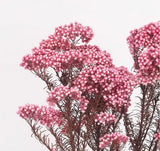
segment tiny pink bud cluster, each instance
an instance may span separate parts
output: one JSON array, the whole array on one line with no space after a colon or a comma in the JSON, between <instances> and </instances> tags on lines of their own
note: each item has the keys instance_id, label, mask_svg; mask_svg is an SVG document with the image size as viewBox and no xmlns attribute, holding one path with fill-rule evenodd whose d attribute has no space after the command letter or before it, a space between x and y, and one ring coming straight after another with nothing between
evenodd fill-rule
<instances>
[{"instance_id":1,"label":"tiny pink bud cluster","mask_svg":"<svg viewBox=\"0 0 160 151\"><path fill-rule=\"evenodd\" d=\"M107 113L101 112L101 113L96 115L95 118L95 122L96 122L100 125L101 124L105 125L107 123L116 121L116 119L114 115Z\"/></svg>"},{"instance_id":2,"label":"tiny pink bud cluster","mask_svg":"<svg viewBox=\"0 0 160 151\"><path fill-rule=\"evenodd\" d=\"M119 132L115 132L117 133L107 134L106 134L101 138L100 139L100 148L105 148L105 147L110 145L111 143L115 141L120 144L123 143L125 144L129 139L127 136L125 136Z\"/></svg>"},{"instance_id":3,"label":"tiny pink bud cluster","mask_svg":"<svg viewBox=\"0 0 160 151\"><path fill-rule=\"evenodd\" d=\"M47 103L48 101L49 105L54 106L58 101L62 100L66 100L68 98L71 100L75 100L79 101L80 104L79 107L83 113L87 107L87 106L89 102L90 101L86 100L84 96L81 96L81 91L79 91L79 89L75 87L68 88L70 87L66 86L58 86L60 87L56 87L53 91L50 92L48 99L47 97Z\"/></svg>"},{"instance_id":4,"label":"tiny pink bud cluster","mask_svg":"<svg viewBox=\"0 0 160 151\"><path fill-rule=\"evenodd\" d=\"M153 136L158 140L160 140L160 131L159 133L157 133Z\"/></svg>"},{"instance_id":5,"label":"tiny pink bud cluster","mask_svg":"<svg viewBox=\"0 0 160 151\"><path fill-rule=\"evenodd\" d=\"M19 116L26 120L31 120L38 121L41 123L39 124L46 125L48 127L52 126L52 124L61 125L62 123L62 118L61 113L57 110L52 109L54 108L43 106L39 107L39 106L32 104L27 104L27 105L19 107L19 109L17 113L17 114L21 115Z\"/></svg>"},{"instance_id":6,"label":"tiny pink bud cluster","mask_svg":"<svg viewBox=\"0 0 160 151\"><path fill-rule=\"evenodd\" d=\"M39 108L39 106L37 105L31 104L27 104L24 106L20 106L18 112L16 113L20 115L20 117L22 117L24 119L32 119L36 121L37 120L37 116L35 116L37 112L37 111Z\"/></svg>"},{"instance_id":7,"label":"tiny pink bud cluster","mask_svg":"<svg viewBox=\"0 0 160 151\"><path fill-rule=\"evenodd\" d=\"M148 83L152 83L160 78L160 49L156 49L152 47L152 48L149 49L145 51L140 55L138 59L139 65L139 70L137 72L137 77L140 81L138 82L146 84Z\"/></svg>"},{"instance_id":8,"label":"tiny pink bud cluster","mask_svg":"<svg viewBox=\"0 0 160 151\"><path fill-rule=\"evenodd\" d=\"M89 101L84 98L86 97L81 97L83 98L79 99L80 103L79 108L80 108L81 112L85 112L86 108L87 110L87 104L88 106Z\"/></svg>"},{"instance_id":9,"label":"tiny pink bud cluster","mask_svg":"<svg viewBox=\"0 0 160 151\"><path fill-rule=\"evenodd\" d=\"M160 151L160 131L158 134L157 132L154 136L155 138L158 142L157 146Z\"/></svg>"}]
</instances>

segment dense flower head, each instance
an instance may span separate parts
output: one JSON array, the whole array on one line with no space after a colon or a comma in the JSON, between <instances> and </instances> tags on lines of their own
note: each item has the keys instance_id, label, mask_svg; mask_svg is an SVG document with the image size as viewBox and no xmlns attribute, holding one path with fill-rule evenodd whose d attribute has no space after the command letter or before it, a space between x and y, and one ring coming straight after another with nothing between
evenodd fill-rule
<instances>
[{"instance_id":1,"label":"dense flower head","mask_svg":"<svg viewBox=\"0 0 160 151\"><path fill-rule=\"evenodd\" d=\"M139 57L138 60L139 66L139 70L137 72L137 77L140 81L140 83L153 83L154 81L159 79L160 77L160 49L156 49L152 47L152 48L149 49L144 51Z\"/></svg>"},{"instance_id":2,"label":"dense flower head","mask_svg":"<svg viewBox=\"0 0 160 151\"><path fill-rule=\"evenodd\" d=\"M81 40L82 43L87 43L91 40L93 36L93 32L91 28L88 26L82 26L82 24L76 22L68 25L60 26L55 29L55 33L54 34L49 36L48 39L44 40L40 43L40 49L47 49L59 51L68 51L68 50L73 48L74 46L78 41L75 40Z\"/></svg>"},{"instance_id":3,"label":"dense flower head","mask_svg":"<svg viewBox=\"0 0 160 151\"><path fill-rule=\"evenodd\" d=\"M83 60L84 65L102 65L108 67L112 67L114 66L112 62L112 60L110 54L105 51L100 50L100 48L98 48L98 47L94 45L94 46L89 45L87 46L83 46L77 47L79 51L81 51L84 58L84 62Z\"/></svg>"},{"instance_id":4,"label":"dense flower head","mask_svg":"<svg viewBox=\"0 0 160 151\"><path fill-rule=\"evenodd\" d=\"M55 29L55 35L58 37L63 37L67 39L69 39L73 41L77 40L75 39L78 38L82 39L82 42L86 42L87 43L91 40L93 36L93 32L91 28L88 26L82 26L82 24L75 22L76 23L72 23L68 25L60 26Z\"/></svg>"},{"instance_id":5,"label":"dense flower head","mask_svg":"<svg viewBox=\"0 0 160 151\"><path fill-rule=\"evenodd\" d=\"M108 113L102 112L98 114L95 116L95 122L99 123L97 124L101 124L105 125L107 123L116 121L116 119L114 115Z\"/></svg>"},{"instance_id":6,"label":"dense flower head","mask_svg":"<svg viewBox=\"0 0 160 151\"><path fill-rule=\"evenodd\" d=\"M27 69L36 71L40 69L46 69L49 67L54 67L56 71L66 70L68 68L73 67L82 68L82 66L88 63L93 63L90 61L94 60L89 58L87 62L87 56L91 58L91 54L97 51L96 47L86 45L92 38L93 37L93 33L92 29L88 26L83 26L76 22L68 25L60 26L55 29L55 33L54 34L49 36L48 39L44 40L41 41L39 47L33 48L32 50L32 54L29 54L23 57L22 62L23 63L19 64ZM77 46L78 40L77 42L77 38L84 44L82 45ZM89 54L82 51L82 49L85 50L87 49L89 52ZM107 58L104 59L109 62L108 58L108 54L105 54ZM95 55L98 56L98 54Z\"/></svg>"},{"instance_id":7,"label":"dense flower head","mask_svg":"<svg viewBox=\"0 0 160 151\"><path fill-rule=\"evenodd\" d=\"M60 52L54 51L47 49L43 49L35 48L32 50L32 54L27 55L23 57L21 65L22 66L26 69L32 70L36 71L40 69L46 69L50 67L54 67L57 72L64 70L74 68L82 69L86 64L88 66L93 65L103 65L107 67L111 67L113 66L111 56L110 58L110 54L105 51L100 51L100 50L97 46L93 46L89 45L88 46L84 46L78 47L75 49L71 49L65 52Z\"/></svg>"},{"instance_id":8,"label":"dense flower head","mask_svg":"<svg viewBox=\"0 0 160 151\"><path fill-rule=\"evenodd\" d=\"M31 104L27 104L24 106L20 106L18 112L16 113L20 115L20 117L22 117L24 119L31 119L31 118L35 120L37 120L37 116L35 116L37 111L39 108L39 106L37 105Z\"/></svg>"},{"instance_id":9,"label":"dense flower head","mask_svg":"<svg viewBox=\"0 0 160 151\"><path fill-rule=\"evenodd\" d=\"M127 41L129 45L130 51L134 59L134 66L136 70L136 76L139 82L144 84L151 83L151 84L158 80L160 75L159 73L160 63L160 22L154 22L156 23L151 23L140 28L135 30L131 31L131 35L127 38Z\"/></svg>"},{"instance_id":10,"label":"dense flower head","mask_svg":"<svg viewBox=\"0 0 160 151\"><path fill-rule=\"evenodd\" d=\"M53 51L57 51L59 52L63 50L64 52L67 51L72 48L72 44L68 41L70 40L64 39L62 37L58 37L54 35L51 35L47 38L49 39L44 40L44 39L40 42L39 49L48 49Z\"/></svg>"},{"instance_id":11,"label":"dense flower head","mask_svg":"<svg viewBox=\"0 0 160 151\"><path fill-rule=\"evenodd\" d=\"M68 51L64 53L57 53L53 56L52 57L52 65L56 70L57 71L65 70L70 68L77 67L75 68L79 68L81 69L83 65L84 58L82 53L80 51L71 49L71 50Z\"/></svg>"},{"instance_id":12,"label":"dense flower head","mask_svg":"<svg viewBox=\"0 0 160 151\"><path fill-rule=\"evenodd\" d=\"M29 54L23 57L22 61L20 65L24 67L25 69L34 70L36 71L40 69L45 69L51 66L52 66L53 62L53 59L52 59L55 54L55 52L53 51L41 49L35 48L32 49L32 54Z\"/></svg>"},{"instance_id":13,"label":"dense flower head","mask_svg":"<svg viewBox=\"0 0 160 151\"><path fill-rule=\"evenodd\" d=\"M106 148L105 147L110 145L111 143L115 142L119 144L123 143L124 144L130 139L126 136L125 136L119 132L115 132L117 133L107 134L106 134L101 138L100 139L100 146L98 147L102 148Z\"/></svg>"},{"instance_id":14,"label":"dense flower head","mask_svg":"<svg viewBox=\"0 0 160 151\"><path fill-rule=\"evenodd\" d=\"M49 67L53 67L58 71L64 70L72 66L79 68L82 68L83 62L82 62L84 58L81 52L76 50L71 50L64 53L59 53L54 51L41 49L35 48L33 48L31 56L30 54L23 57L22 61L21 66L25 67L25 69L34 70L36 71L40 69L47 69Z\"/></svg>"},{"instance_id":15,"label":"dense flower head","mask_svg":"<svg viewBox=\"0 0 160 151\"><path fill-rule=\"evenodd\" d=\"M50 92L48 99L47 97L47 103L48 101L49 105L54 106L58 101L63 100L69 99L72 100L77 100L79 103L79 108L80 108L82 112L84 112L89 102L88 103L88 99L87 101L84 96L81 96L81 91L79 91L79 89L75 87L68 88L70 87L66 86L58 86L60 87L56 87L53 91Z\"/></svg>"},{"instance_id":16,"label":"dense flower head","mask_svg":"<svg viewBox=\"0 0 160 151\"><path fill-rule=\"evenodd\" d=\"M17 113L17 114L21 115L19 116L26 120L31 120L38 121L43 125L47 125L45 126L49 127L53 124L61 125L62 123L62 117L61 113L57 110L52 109L54 108L43 106L39 107L39 106L32 104L27 104L27 105L19 107L19 109Z\"/></svg>"},{"instance_id":17,"label":"dense flower head","mask_svg":"<svg viewBox=\"0 0 160 151\"><path fill-rule=\"evenodd\" d=\"M70 97L72 99L77 99L81 98L81 92L77 89L72 87L70 88L67 86L61 86L57 87L52 91L49 93L49 97L48 97L47 101L49 104L50 105L55 105L51 103L55 103L59 101L60 100L62 100L66 98L66 97Z\"/></svg>"},{"instance_id":18,"label":"dense flower head","mask_svg":"<svg viewBox=\"0 0 160 151\"><path fill-rule=\"evenodd\" d=\"M141 54L141 50L145 48L149 48L152 47L156 48L160 48L160 22L154 22L156 23L151 23L147 25L145 25L145 26L138 29L133 30L130 34L132 34L127 38L127 42L128 42L131 54L134 56L135 53L139 54L140 52Z\"/></svg>"},{"instance_id":19,"label":"dense flower head","mask_svg":"<svg viewBox=\"0 0 160 151\"><path fill-rule=\"evenodd\" d=\"M131 93L133 89L136 84L134 75L130 73L129 73L127 69L123 67L115 68L107 68L104 66L100 65L100 66L91 67L86 70L87 69L84 69L80 72L78 77L77 78L74 82L75 86L77 86L82 92L86 92L91 93L95 95L97 94L97 95L101 94L102 95L104 100L106 103L115 107L120 107L128 105L128 97Z\"/></svg>"}]
</instances>

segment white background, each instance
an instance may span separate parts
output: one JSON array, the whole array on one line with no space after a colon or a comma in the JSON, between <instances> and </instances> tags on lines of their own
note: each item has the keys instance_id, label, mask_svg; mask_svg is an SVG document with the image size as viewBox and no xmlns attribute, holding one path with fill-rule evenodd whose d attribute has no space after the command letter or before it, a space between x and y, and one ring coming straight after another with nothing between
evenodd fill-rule
<instances>
[{"instance_id":1,"label":"white background","mask_svg":"<svg viewBox=\"0 0 160 151\"><path fill-rule=\"evenodd\" d=\"M32 48L38 45L41 40L46 38L51 34L53 34L55 27L61 25L68 24L75 21L82 23L84 25L89 25L93 30L95 35L91 43L99 46L102 50L106 50L110 53L114 63L118 66L126 66L130 70L133 63L126 41L127 36L129 35L129 31L135 28L138 28L146 24L160 20L160 0L0 0L0 132L0 151L48 151L45 147L41 145L38 141L31 137L31 132L29 127L25 121L18 117L16 113L18 109L18 106L28 103L39 104L46 104L46 99L47 95L44 89L45 85L41 80L37 78L30 72L25 70L21 67L19 65L23 56L31 52Z\"/></svg>"}]
</instances>

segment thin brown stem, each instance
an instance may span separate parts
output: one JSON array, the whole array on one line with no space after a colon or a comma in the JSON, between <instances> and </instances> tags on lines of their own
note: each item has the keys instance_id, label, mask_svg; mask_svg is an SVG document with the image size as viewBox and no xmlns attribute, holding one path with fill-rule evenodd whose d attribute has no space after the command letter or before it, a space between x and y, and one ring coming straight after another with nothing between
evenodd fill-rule
<instances>
[{"instance_id":1,"label":"thin brown stem","mask_svg":"<svg viewBox=\"0 0 160 151\"><path fill-rule=\"evenodd\" d=\"M49 143L45 142L48 140L46 140L47 138L45 136L41 137L38 133L38 129L37 131L35 125L32 125L32 121L27 121L27 122L30 126L32 131L35 136L39 141L41 143L45 146L46 146L46 148L50 151L52 151L52 148Z\"/></svg>"}]
</instances>

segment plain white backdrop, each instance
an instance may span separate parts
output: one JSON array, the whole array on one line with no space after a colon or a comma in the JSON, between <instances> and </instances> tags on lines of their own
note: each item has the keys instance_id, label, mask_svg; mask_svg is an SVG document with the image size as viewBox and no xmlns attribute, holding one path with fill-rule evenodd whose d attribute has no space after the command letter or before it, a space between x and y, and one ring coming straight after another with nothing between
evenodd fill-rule
<instances>
[{"instance_id":1,"label":"plain white backdrop","mask_svg":"<svg viewBox=\"0 0 160 151\"><path fill-rule=\"evenodd\" d=\"M44 83L30 72L19 66L20 63L23 56L31 52L32 48L38 45L41 40L46 38L54 32L54 28L60 25L68 24L76 21L89 26L94 30L94 37L91 43L99 46L102 50L106 50L110 53L115 65L120 66L122 65L127 67L130 71L133 63L126 41L127 36L129 35L129 31L142 26L146 24L160 20L160 0L84 0L0 0L0 151L48 151L45 147L41 145L38 141L31 137L31 132L29 127L25 121L18 117L16 113L18 109L18 106L28 103L39 104L39 105L46 104L46 100L47 94L43 88L45 87Z\"/></svg>"}]
</instances>

